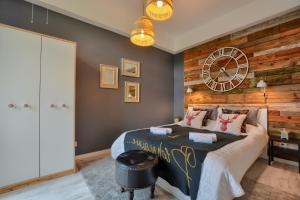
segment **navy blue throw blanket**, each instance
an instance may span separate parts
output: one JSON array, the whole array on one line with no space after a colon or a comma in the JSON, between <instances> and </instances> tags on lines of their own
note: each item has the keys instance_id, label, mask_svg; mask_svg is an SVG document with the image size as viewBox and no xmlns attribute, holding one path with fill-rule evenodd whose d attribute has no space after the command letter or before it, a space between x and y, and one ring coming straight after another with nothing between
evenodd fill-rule
<instances>
[{"instance_id":1,"label":"navy blue throw blanket","mask_svg":"<svg viewBox=\"0 0 300 200\"><path fill-rule=\"evenodd\" d=\"M164 135L156 135L151 133L149 129L140 130L129 132L126 134L124 142L125 151L136 150L144 150L153 153L159 157L159 162L157 170L158 176L162 178L172 185L180 189L185 194L191 196L191 200L196 200L198 192L202 165L205 158L208 152L216 150L230 143L244 138L244 136L238 136L222 133L214 132L207 130L201 130L177 125L165 126L173 130L172 134ZM198 143L189 140L189 132L216 133L218 141L212 144Z\"/></svg>"}]
</instances>

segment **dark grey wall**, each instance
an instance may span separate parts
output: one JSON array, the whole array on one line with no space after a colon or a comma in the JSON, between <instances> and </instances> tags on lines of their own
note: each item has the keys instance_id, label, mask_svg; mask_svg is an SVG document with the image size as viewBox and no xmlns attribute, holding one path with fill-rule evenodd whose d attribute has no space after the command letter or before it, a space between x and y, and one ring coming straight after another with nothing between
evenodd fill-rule
<instances>
[{"instance_id":1,"label":"dark grey wall","mask_svg":"<svg viewBox=\"0 0 300 200\"><path fill-rule=\"evenodd\" d=\"M34 24L30 24L31 12L31 4L20 0L0 0L0 22L26 29L78 42L77 43L77 57L76 108L76 139L78 143L76 154L86 153L107 148L109 148L114 140L125 130L133 129L168 123L172 122L173 114L173 58L171 54L165 52L155 48L140 48L131 44L128 38L54 12L49 12L49 24L45 25L46 10L36 6L34 12ZM141 78L130 78L119 76L119 90L99 88L99 63L115 65L120 67L120 59L123 57L137 60L141 62ZM141 85L141 94L140 103L123 103L124 80L139 82Z\"/></svg>"},{"instance_id":2,"label":"dark grey wall","mask_svg":"<svg viewBox=\"0 0 300 200\"><path fill-rule=\"evenodd\" d=\"M180 53L173 56L174 74L174 116L176 115L180 115L182 118L184 115L184 57L183 59L184 54L182 53Z\"/></svg>"}]
</instances>

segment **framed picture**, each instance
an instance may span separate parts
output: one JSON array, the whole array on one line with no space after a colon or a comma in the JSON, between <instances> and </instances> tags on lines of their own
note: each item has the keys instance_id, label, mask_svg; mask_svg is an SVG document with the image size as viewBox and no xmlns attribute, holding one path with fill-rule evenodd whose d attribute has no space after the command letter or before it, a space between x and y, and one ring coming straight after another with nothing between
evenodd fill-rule
<instances>
[{"instance_id":1,"label":"framed picture","mask_svg":"<svg viewBox=\"0 0 300 200\"><path fill-rule=\"evenodd\" d=\"M100 88L107 88L114 89L118 89L118 67L108 65L100 64Z\"/></svg>"},{"instance_id":2,"label":"framed picture","mask_svg":"<svg viewBox=\"0 0 300 200\"><path fill-rule=\"evenodd\" d=\"M140 77L140 62L127 59L123 58L122 59L122 75L126 76L135 77Z\"/></svg>"},{"instance_id":3,"label":"framed picture","mask_svg":"<svg viewBox=\"0 0 300 200\"><path fill-rule=\"evenodd\" d=\"M140 87L139 83L133 82L131 82L125 81L125 102L139 102L140 91Z\"/></svg>"}]
</instances>

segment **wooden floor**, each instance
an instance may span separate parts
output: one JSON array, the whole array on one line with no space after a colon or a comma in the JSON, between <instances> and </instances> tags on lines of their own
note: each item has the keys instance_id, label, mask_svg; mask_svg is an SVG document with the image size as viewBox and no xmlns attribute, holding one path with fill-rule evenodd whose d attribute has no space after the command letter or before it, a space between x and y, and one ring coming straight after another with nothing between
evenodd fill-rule
<instances>
[{"instance_id":1,"label":"wooden floor","mask_svg":"<svg viewBox=\"0 0 300 200\"><path fill-rule=\"evenodd\" d=\"M255 181L278 189L295 195L300 196L300 175L298 172L298 167L285 164L274 161L271 166L268 165L267 160L259 158L250 168L244 176ZM80 160L77 161L77 165L79 169L97 160L102 159L109 155L109 151L107 153L90 159Z\"/></svg>"},{"instance_id":2,"label":"wooden floor","mask_svg":"<svg viewBox=\"0 0 300 200\"><path fill-rule=\"evenodd\" d=\"M267 160L259 158L250 168L244 176L255 181L278 189L295 195L300 196L300 175L298 172L298 167L274 161L271 166L269 166ZM102 159L109 155L104 155L96 159L81 161L77 161L77 165L79 169L97 160Z\"/></svg>"},{"instance_id":3,"label":"wooden floor","mask_svg":"<svg viewBox=\"0 0 300 200\"><path fill-rule=\"evenodd\" d=\"M300 175L298 172L298 167L285 164L274 161L271 166L269 166L267 160L263 159L258 159L247 172L245 176L246 177L260 183L270 186L279 190L287 192L295 195L300 196Z\"/></svg>"},{"instance_id":4,"label":"wooden floor","mask_svg":"<svg viewBox=\"0 0 300 200\"><path fill-rule=\"evenodd\" d=\"M247 172L244 179L242 181L243 187L245 188L246 192L245 198L242 197L238 199L255 200L298 200L297 196L300 197L300 175L298 172L298 167L292 166L285 164L275 162L269 167L266 160L259 158ZM95 171L85 171L87 168L86 168L73 175L58 179L41 183L35 186L31 186L11 193L6 196L0 196L0 199L7 200L32 200L49 199L66 200L89 200L94 198L99 193L91 193L93 186L96 186L96 191L103 195L103 191L99 191L99 182L90 182L88 186L85 176L88 180L92 180L93 178L88 178L88 174L83 175L84 171L87 172L93 177L99 173L99 168ZM77 164L80 169L98 160L101 160L110 155L93 154L92 159L88 159L84 156L77 160ZM107 166L100 169L103 174L109 174L110 166L115 162L111 160ZM292 194L295 198L286 198ZM251 185L252 181L248 181L252 179L255 185ZM284 196L279 197L277 196L284 193ZM173 198L166 198L161 199L174 199ZM112 179L107 179L108 181L112 181ZM55 198L51 197L56 194ZM103 189L107 192L107 188ZM103 180L101 177L99 180Z\"/></svg>"}]
</instances>

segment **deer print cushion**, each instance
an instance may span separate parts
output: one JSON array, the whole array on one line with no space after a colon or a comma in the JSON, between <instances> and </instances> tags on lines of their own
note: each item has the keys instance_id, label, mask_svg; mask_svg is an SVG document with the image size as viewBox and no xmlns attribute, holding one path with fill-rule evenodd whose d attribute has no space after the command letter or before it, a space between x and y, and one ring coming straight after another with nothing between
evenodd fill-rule
<instances>
[{"instance_id":1,"label":"deer print cushion","mask_svg":"<svg viewBox=\"0 0 300 200\"><path fill-rule=\"evenodd\" d=\"M241 128L245 120L247 115L245 114L225 114L221 113L218 115L217 122L215 127L215 131L227 133L236 135L240 135L241 133Z\"/></svg>"},{"instance_id":2,"label":"deer print cushion","mask_svg":"<svg viewBox=\"0 0 300 200\"><path fill-rule=\"evenodd\" d=\"M249 110L236 110L226 109L222 109L222 113L225 114L246 114L248 117ZM241 128L241 132L244 133L246 133L246 126L247 116L246 119L243 123Z\"/></svg>"},{"instance_id":3,"label":"deer print cushion","mask_svg":"<svg viewBox=\"0 0 300 200\"><path fill-rule=\"evenodd\" d=\"M198 111L188 110L186 113L184 120L184 126L195 128L201 128L202 126L203 120L207 112L208 111Z\"/></svg>"},{"instance_id":4,"label":"deer print cushion","mask_svg":"<svg viewBox=\"0 0 300 200\"><path fill-rule=\"evenodd\" d=\"M247 116L243 124L242 128L242 132L245 133L246 133L246 124L251 124L249 125L257 126L258 121L257 117L259 108L257 107L245 107L247 108L242 110L238 108L230 108L222 109L222 113L227 114L247 114Z\"/></svg>"},{"instance_id":5,"label":"deer print cushion","mask_svg":"<svg viewBox=\"0 0 300 200\"><path fill-rule=\"evenodd\" d=\"M208 122L208 120L209 120L211 115L213 111L214 110L208 109L195 109L194 107L193 111L207 111L206 116L205 114L204 118L202 122L202 126L207 126Z\"/></svg>"},{"instance_id":6,"label":"deer print cushion","mask_svg":"<svg viewBox=\"0 0 300 200\"><path fill-rule=\"evenodd\" d=\"M246 114L242 112L247 112L247 115L245 122L247 124L254 125L252 126L257 126L257 117L259 108L257 107L246 107L245 109L233 108L222 108L222 112L225 114Z\"/></svg>"}]
</instances>

